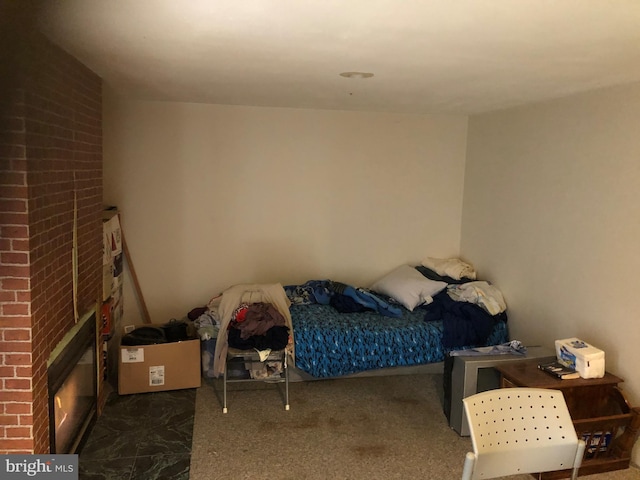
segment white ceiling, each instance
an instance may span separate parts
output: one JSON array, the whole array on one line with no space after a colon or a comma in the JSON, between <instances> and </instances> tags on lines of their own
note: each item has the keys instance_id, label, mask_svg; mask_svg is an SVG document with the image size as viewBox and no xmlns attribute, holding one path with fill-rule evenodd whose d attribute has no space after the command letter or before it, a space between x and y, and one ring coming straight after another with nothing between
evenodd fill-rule
<instances>
[{"instance_id":1,"label":"white ceiling","mask_svg":"<svg viewBox=\"0 0 640 480\"><path fill-rule=\"evenodd\" d=\"M40 16L44 33L102 77L111 89L143 99L224 104L421 113L476 113L563 96L600 87L640 81L640 0L48 0ZM338 75L346 71L372 72L374 78L349 80Z\"/></svg>"}]
</instances>

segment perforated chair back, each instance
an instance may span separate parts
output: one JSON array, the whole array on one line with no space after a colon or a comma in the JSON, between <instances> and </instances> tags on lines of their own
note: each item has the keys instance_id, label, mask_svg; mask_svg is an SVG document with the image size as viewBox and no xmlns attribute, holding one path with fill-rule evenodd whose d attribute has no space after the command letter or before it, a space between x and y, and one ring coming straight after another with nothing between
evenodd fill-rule
<instances>
[{"instance_id":1,"label":"perforated chair back","mask_svg":"<svg viewBox=\"0 0 640 480\"><path fill-rule=\"evenodd\" d=\"M578 469L581 464L586 442L578 439L562 393L558 390L527 388L506 388L483 392L463 399L464 408L469 424L474 452L466 453L462 480L489 479L518 474L572 469L572 479L577 478Z\"/></svg>"}]
</instances>

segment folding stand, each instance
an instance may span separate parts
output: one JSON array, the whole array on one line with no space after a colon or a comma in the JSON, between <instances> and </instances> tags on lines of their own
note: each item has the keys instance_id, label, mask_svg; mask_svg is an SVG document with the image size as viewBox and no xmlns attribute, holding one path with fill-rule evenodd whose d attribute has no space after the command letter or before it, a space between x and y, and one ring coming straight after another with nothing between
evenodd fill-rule
<instances>
[{"instance_id":1,"label":"folding stand","mask_svg":"<svg viewBox=\"0 0 640 480\"><path fill-rule=\"evenodd\" d=\"M242 350L230 348L228 350L226 364L224 369L223 384L223 413L227 413L227 383L252 382L256 382L261 381L267 383L285 383L285 391L284 396L285 410L290 410L289 399L289 376L286 349L271 351L266 358L261 359L259 353L255 350ZM228 371L231 364L245 364L264 363L266 362L282 362L283 372L277 376L262 378L255 378L229 379Z\"/></svg>"}]
</instances>

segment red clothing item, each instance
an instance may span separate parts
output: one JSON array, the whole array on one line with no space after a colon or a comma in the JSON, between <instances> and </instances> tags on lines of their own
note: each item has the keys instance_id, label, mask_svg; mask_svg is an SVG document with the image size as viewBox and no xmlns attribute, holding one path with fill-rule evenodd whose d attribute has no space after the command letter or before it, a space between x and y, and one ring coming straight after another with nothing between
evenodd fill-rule
<instances>
[{"instance_id":1,"label":"red clothing item","mask_svg":"<svg viewBox=\"0 0 640 480\"><path fill-rule=\"evenodd\" d=\"M234 311L232 315L231 322L236 321L234 322L240 323L244 322L249 306L249 304L245 304L243 303L238 306Z\"/></svg>"}]
</instances>

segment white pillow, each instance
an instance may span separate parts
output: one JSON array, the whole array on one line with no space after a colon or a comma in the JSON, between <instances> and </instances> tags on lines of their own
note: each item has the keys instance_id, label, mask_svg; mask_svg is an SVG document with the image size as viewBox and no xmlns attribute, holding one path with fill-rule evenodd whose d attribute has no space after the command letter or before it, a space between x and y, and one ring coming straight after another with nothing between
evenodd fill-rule
<instances>
[{"instance_id":1,"label":"white pillow","mask_svg":"<svg viewBox=\"0 0 640 480\"><path fill-rule=\"evenodd\" d=\"M432 296L438 293L448 286L446 282L431 280L427 278L414 268L409 265L403 265L398 267L377 281L371 286L371 290L392 297L411 311L416 307L422 304L427 304L433 301Z\"/></svg>"}]
</instances>

